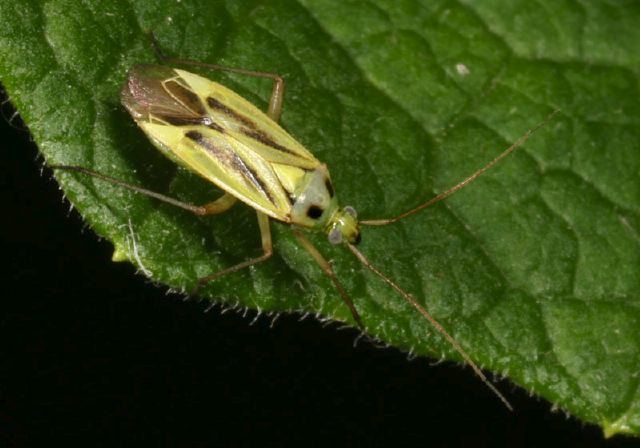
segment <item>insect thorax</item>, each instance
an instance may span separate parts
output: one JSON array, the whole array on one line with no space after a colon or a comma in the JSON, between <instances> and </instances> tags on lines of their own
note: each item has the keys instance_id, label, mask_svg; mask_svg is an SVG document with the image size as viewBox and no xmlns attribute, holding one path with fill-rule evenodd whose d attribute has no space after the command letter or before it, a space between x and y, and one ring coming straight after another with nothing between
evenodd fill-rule
<instances>
[{"instance_id":1,"label":"insect thorax","mask_svg":"<svg viewBox=\"0 0 640 448\"><path fill-rule=\"evenodd\" d=\"M339 207L338 202L332 186L326 166L324 164L311 171L306 172L294 194L295 198L291 212L291 222L297 225L323 231Z\"/></svg>"},{"instance_id":2,"label":"insect thorax","mask_svg":"<svg viewBox=\"0 0 640 448\"><path fill-rule=\"evenodd\" d=\"M305 174L295 195L296 199L291 209L291 222L297 225L323 231L329 235L330 242L337 244L345 240L351 243L357 243L359 239L359 229L355 210L351 207L341 208L333 189L326 166L324 164Z\"/></svg>"}]
</instances>

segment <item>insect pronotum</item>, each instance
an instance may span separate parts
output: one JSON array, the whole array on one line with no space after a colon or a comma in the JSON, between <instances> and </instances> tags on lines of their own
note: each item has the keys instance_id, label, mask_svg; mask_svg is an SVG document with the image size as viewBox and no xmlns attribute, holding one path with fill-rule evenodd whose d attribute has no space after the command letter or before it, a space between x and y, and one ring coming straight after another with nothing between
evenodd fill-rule
<instances>
[{"instance_id":1,"label":"insect pronotum","mask_svg":"<svg viewBox=\"0 0 640 448\"><path fill-rule=\"evenodd\" d=\"M266 114L226 87L193 73L163 65L137 65L130 70L121 92L121 102L138 125L160 151L172 160L216 185L225 192L218 200L200 206L186 203L80 166L50 165L53 169L80 172L177 206L200 216L222 213L239 200L256 209L262 244L263 254L199 279L196 288L217 278L267 260L273 253L270 226L271 218L292 225L293 234L319 265L335 286L358 326L364 331L366 327L351 299L339 281L330 264L299 228L325 232L331 245L344 244L360 262L390 286L440 332L491 391L511 410L512 406L489 380L462 347L418 301L372 264L355 246L360 242L360 226L379 226L394 223L444 199L467 185L519 147L558 111L553 112L543 121L528 131L497 157L456 185L412 209L391 218L359 221L354 207L341 207L332 185L327 167L277 124L282 110L285 81L276 74L233 68L187 60L161 58L175 65L191 65L273 80L273 89Z\"/></svg>"}]
</instances>

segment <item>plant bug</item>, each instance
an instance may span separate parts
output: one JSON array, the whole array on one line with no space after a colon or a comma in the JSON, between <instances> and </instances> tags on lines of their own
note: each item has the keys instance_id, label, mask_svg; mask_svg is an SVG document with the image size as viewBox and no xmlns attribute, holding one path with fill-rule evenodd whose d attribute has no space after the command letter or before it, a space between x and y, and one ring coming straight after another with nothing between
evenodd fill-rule
<instances>
[{"instance_id":1,"label":"plant bug","mask_svg":"<svg viewBox=\"0 0 640 448\"><path fill-rule=\"evenodd\" d=\"M223 213L239 200L256 210L261 237L263 254L199 279L196 288L220 277L267 260L273 252L270 224L271 219L291 225L294 236L332 281L360 329L367 330L363 320L330 264L300 229L325 232L331 245L343 244L360 262L397 292L406 302L412 306L447 340L491 391L511 410L512 406L489 380L462 347L430 313L410 294L372 264L356 246L361 240L360 226L379 226L391 224L414 214L446 198L472 182L520 146L538 129L551 119L558 111L553 112L490 162L454 186L412 209L391 218L359 220L353 207L340 205L331 181L328 168L277 124L282 110L285 83L280 75L178 59L165 59L169 64L181 66L188 65L268 79L274 83L266 114L228 88L194 73L163 65L136 65L129 72L121 93L121 102L155 147L176 163L198 174L224 191L223 197L203 205L193 205L79 166L49 165L53 169L79 172L160 200L201 216Z\"/></svg>"}]
</instances>

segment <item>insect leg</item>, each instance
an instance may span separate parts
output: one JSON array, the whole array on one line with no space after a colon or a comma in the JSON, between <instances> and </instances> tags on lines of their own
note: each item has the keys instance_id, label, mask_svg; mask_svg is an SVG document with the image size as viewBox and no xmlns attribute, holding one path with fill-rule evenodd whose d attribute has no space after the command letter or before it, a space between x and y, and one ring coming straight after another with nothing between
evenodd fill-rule
<instances>
[{"instance_id":1,"label":"insect leg","mask_svg":"<svg viewBox=\"0 0 640 448\"><path fill-rule=\"evenodd\" d=\"M178 207L200 216L212 214L221 213L227 210L236 202L236 198L226 193L217 200L202 206L193 205L173 198L126 182L83 167L70 165L48 165L52 170L59 170L77 172L100 179L107 182L144 195L151 197Z\"/></svg>"},{"instance_id":2,"label":"insect leg","mask_svg":"<svg viewBox=\"0 0 640 448\"><path fill-rule=\"evenodd\" d=\"M257 71L225 66L186 59L174 58L167 57L162 51L153 33L149 33L150 40L158 58L164 63L169 64L187 65L196 66L213 70L223 71L245 75L255 77L270 79L274 82L268 108L267 115L276 122L279 120L282 110L285 84L283 78L279 75L274 73Z\"/></svg>"},{"instance_id":3,"label":"insect leg","mask_svg":"<svg viewBox=\"0 0 640 448\"><path fill-rule=\"evenodd\" d=\"M391 218L370 220L361 220L360 225L379 226L390 224L398 221L404 218L414 214L438 202L439 202L463 188L483 174L523 144L539 129L550 121L560 110L556 109L543 120L534 127L530 129L517 140L513 144L484 166L459 183L445 191L437 195L426 202L410 210Z\"/></svg>"},{"instance_id":4,"label":"insect leg","mask_svg":"<svg viewBox=\"0 0 640 448\"><path fill-rule=\"evenodd\" d=\"M292 228L293 233L301 244L311 255L320 266L324 273L332 280L342 299L349 309L359 328L364 332L365 329L360 316L349 296L335 274L331 265L322 255L307 237L301 232L294 228Z\"/></svg>"},{"instance_id":5,"label":"insect leg","mask_svg":"<svg viewBox=\"0 0 640 448\"><path fill-rule=\"evenodd\" d=\"M257 211L258 222L262 241L263 255L253 258L247 260L230 267L198 279L198 284L192 293L196 293L202 285L228 274L237 271L264 261L271 257L273 252L272 245L272 240L268 215Z\"/></svg>"},{"instance_id":6,"label":"insect leg","mask_svg":"<svg viewBox=\"0 0 640 448\"><path fill-rule=\"evenodd\" d=\"M221 197L214 201L206 204L200 207L205 209L205 215L222 213L226 211L237 202L237 198L230 194L225 192Z\"/></svg>"}]
</instances>

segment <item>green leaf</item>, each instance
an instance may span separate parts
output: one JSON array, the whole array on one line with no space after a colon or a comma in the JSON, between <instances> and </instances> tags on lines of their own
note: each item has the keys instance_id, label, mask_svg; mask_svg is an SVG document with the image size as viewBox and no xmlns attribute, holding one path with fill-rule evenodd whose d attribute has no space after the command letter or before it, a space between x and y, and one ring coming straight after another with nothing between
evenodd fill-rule
<instances>
[{"instance_id":1,"label":"green leaf","mask_svg":"<svg viewBox=\"0 0 640 448\"><path fill-rule=\"evenodd\" d=\"M361 250L385 272L418 298L482 366L497 372L586 421L599 423L607 434L640 432L640 395L638 371L640 348L640 101L639 89L640 5L634 2L478 1L447 2L389 1L368 2L300 1L144 1L0 0L0 77L49 163L78 164L197 204L214 199L220 192L193 175L177 169L154 150L120 105L118 92L128 66L156 60L144 32L152 29L166 52L181 57L279 73L288 80L283 125L329 166L341 201L356 206L362 218L383 218L405 210L452 185L479 168L556 108L562 111L519 150L473 184L442 203L393 226L364 229ZM128 259L157 282L179 289L192 287L195 279L259 253L259 238L253 210L239 205L224 215L200 218L88 177L56 172L66 194L96 232L114 242L116 260ZM297 311L345 321L352 319L332 286L284 225L273 225L276 256L266 263L209 284L201 294L212 300L267 311ZM329 259L358 307L371 335L402 349L421 354L458 360L458 354L413 310L342 248L328 245L323 234L312 239ZM265 80L210 74L263 107L271 88Z\"/></svg>"}]
</instances>

